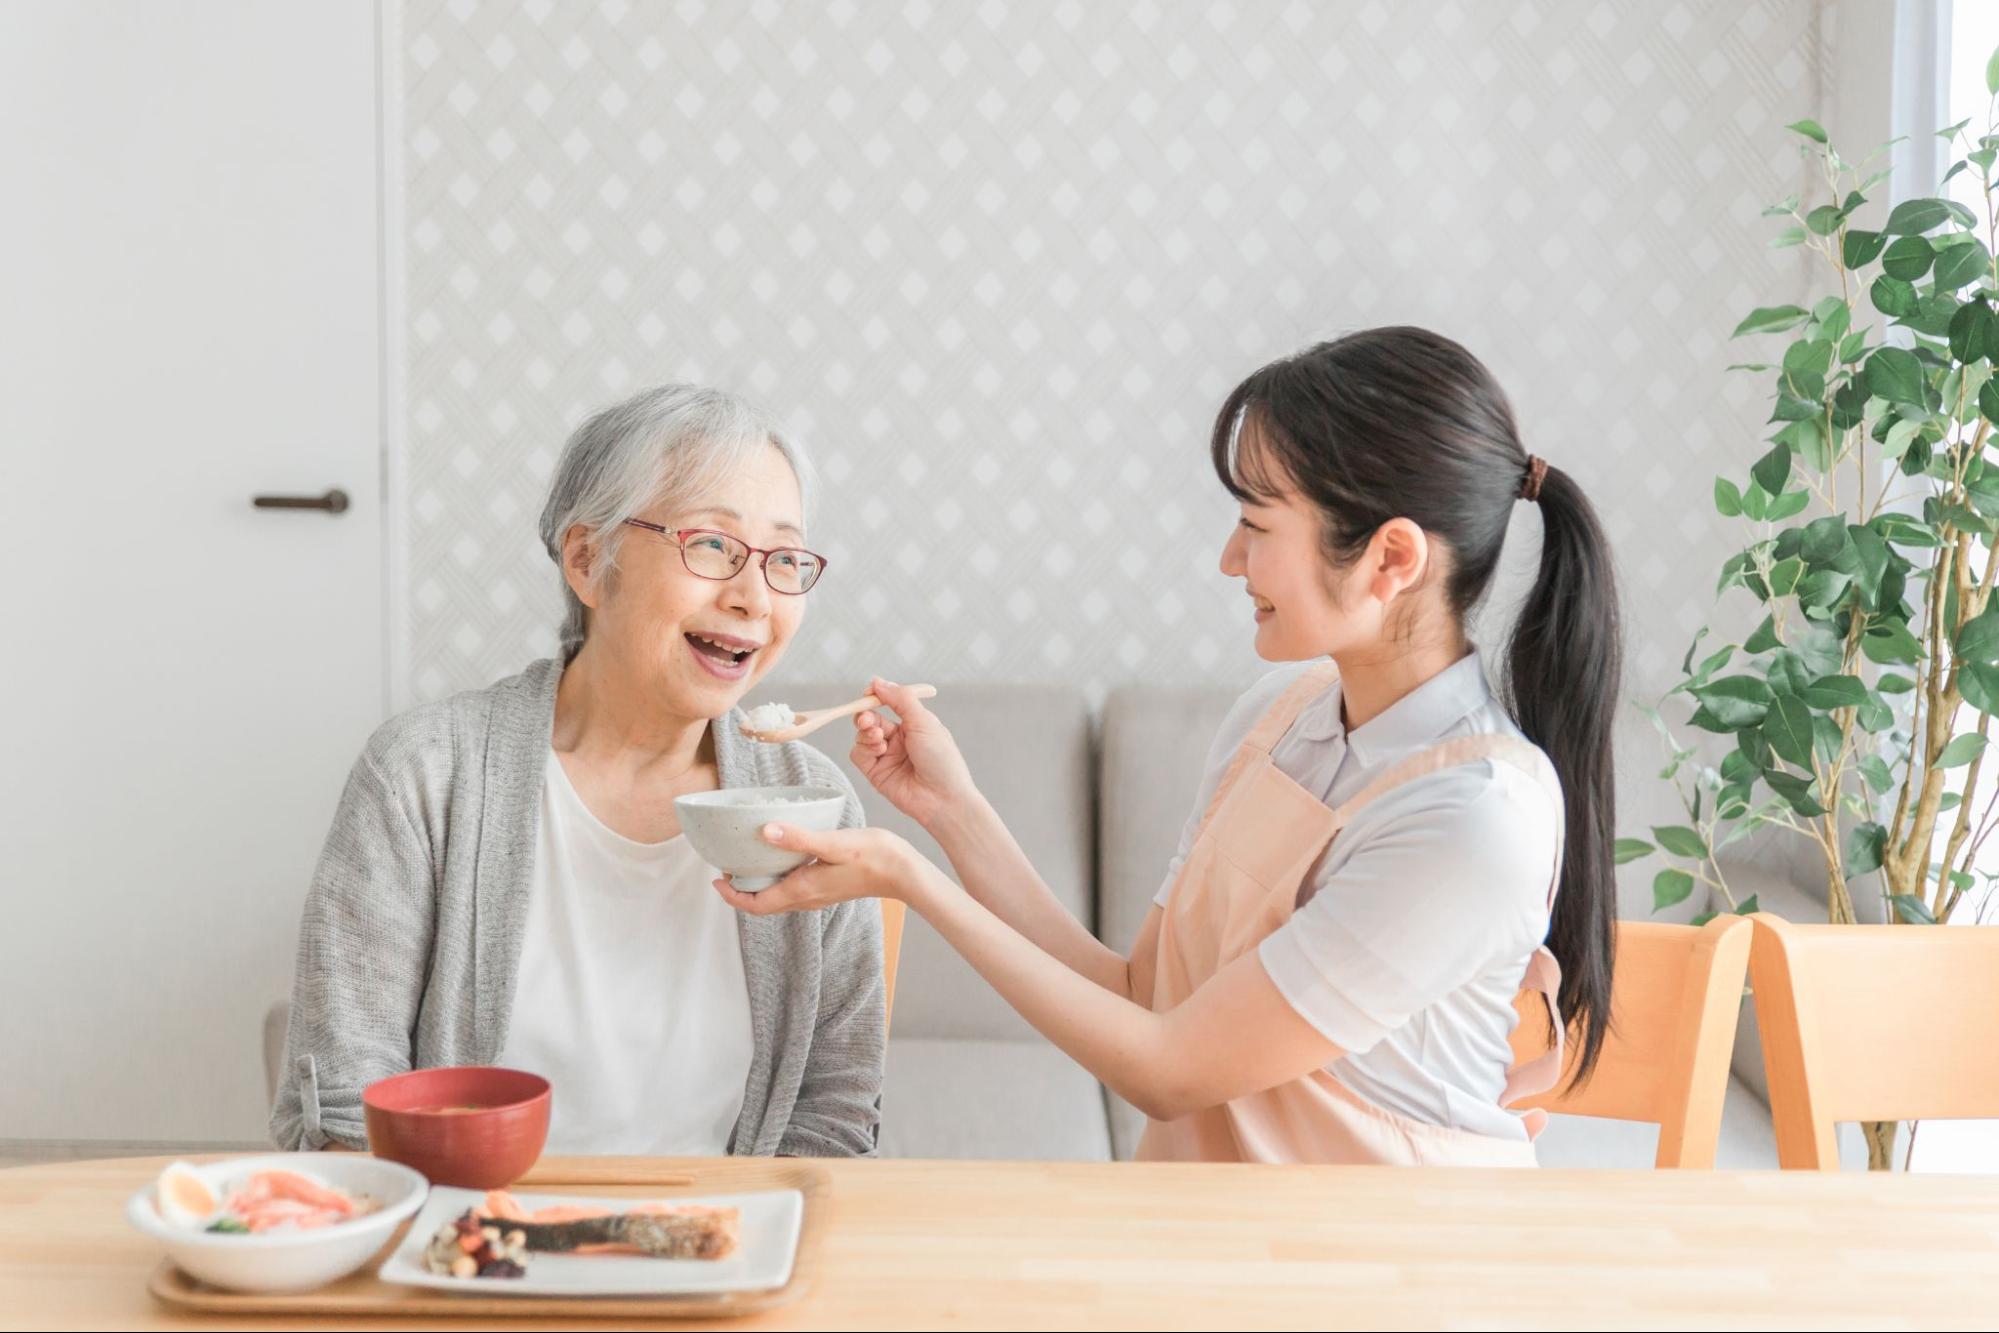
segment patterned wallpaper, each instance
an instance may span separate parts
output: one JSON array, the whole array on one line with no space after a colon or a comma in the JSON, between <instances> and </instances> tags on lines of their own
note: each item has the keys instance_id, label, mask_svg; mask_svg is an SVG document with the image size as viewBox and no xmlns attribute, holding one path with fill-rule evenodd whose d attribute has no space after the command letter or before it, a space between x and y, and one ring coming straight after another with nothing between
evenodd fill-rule
<instances>
[{"instance_id":1,"label":"patterned wallpaper","mask_svg":"<svg viewBox=\"0 0 1999 1333\"><path fill-rule=\"evenodd\" d=\"M552 646L557 583L532 529L559 442L595 406L662 378L714 381L769 401L814 445L828 484L812 538L834 561L786 674L1078 681L1241 682L1254 671L1244 599L1214 565L1233 513L1204 458L1212 412L1244 372L1313 338L1375 323L1420 322L1454 335L1489 361L1513 396L1531 447L1584 479L1616 539L1630 608L1634 693L1656 693L1711 604L1712 470L1752 448L1762 414L1756 387L1724 375L1727 331L1748 307L1798 294L1796 252L1769 252L1758 209L1802 183L1782 125L1820 104L1817 11L1811 0L1568 0L1087 5L1076 0L814 4L410 1L405 8L410 636L415 698L486 682ZM1526 509L1512 566L1534 548Z\"/></svg>"}]
</instances>

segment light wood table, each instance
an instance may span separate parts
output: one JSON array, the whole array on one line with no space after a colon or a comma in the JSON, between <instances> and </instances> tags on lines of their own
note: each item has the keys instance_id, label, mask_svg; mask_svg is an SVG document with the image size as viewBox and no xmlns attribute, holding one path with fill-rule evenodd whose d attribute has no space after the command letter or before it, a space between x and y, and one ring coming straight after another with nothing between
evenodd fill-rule
<instances>
[{"instance_id":1,"label":"light wood table","mask_svg":"<svg viewBox=\"0 0 1999 1333\"><path fill-rule=\"evenodd\" d=\"M1172 1165L832 1161L829 1223L815 1289L800 1303L735 1323L742 1328L1410 1327L1988 1327L1999 1322L1999 1178L1844 1174L1546 1170L1522 1171ZM23 1328L306 1327L269 1321L191 1320L151 1301L145 1285L162 1252L123 1221L123 1200L157 1173L165 1159L125 1159L0 1170L0 1324ZM614 1164L601 1160L544 1163L573 1175Z\"/></svg>"}]
</instances>

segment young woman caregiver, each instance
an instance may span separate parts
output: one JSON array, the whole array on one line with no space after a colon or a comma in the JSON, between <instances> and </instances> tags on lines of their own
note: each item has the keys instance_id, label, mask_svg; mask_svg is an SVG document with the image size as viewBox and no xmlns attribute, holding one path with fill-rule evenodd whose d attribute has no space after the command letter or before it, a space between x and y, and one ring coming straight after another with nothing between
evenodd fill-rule
<instances>
[{"instance_id":1,"label":"young woman caregiver","mask_svg":"<svg viewBox=\"0 0 1999 1333\"><path fill-rule=\"evenodd\" d=\"M1128 960L1100 943L1049 892L974 782L944 725L891 682L873 686L901 721L862 715L852 759L871 783L937 838L964 889L899 838L878 828L816 834L772 824L765 837L819 858L757 895L716 887L738 909L761 916L869 896L896 897L921 913L1036 1029L1149 1116L1141 1158L1343 1163L1532 1165L1541 1115L1505 1109L1556 1081L1560 1052L1509 1069L1516 995L1537 989L1581 1039L1580 1074L1589 1072L1608 1026L1614 905L1611 731L1621 656L1611 563L1593 510L1571 478L1523 451L1508 402L1486 369L1460 345L1418 328L1380 328L1314 347L1252 374L1221 408L1212 440L1213 465L1242 510L1220 562L1254 600L1258 655L1291 664L1250 689L1223 723L1181 844ZM1516 501L1541 507L1541 562L1505 660L1510 708L1491 692L1464 619L1489 586Z\"/></svg>"}]
</instances>

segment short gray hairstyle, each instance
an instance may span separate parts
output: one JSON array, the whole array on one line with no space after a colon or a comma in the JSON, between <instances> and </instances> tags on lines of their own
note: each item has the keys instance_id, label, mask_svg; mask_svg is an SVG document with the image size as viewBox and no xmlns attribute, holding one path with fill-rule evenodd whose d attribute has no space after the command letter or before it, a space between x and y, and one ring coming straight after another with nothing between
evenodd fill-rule
<instances>
[{"instance_id":1,"label":"short gray hairstyle","mask_svg":"<svg viewBox=\"0 0 1999 1333\"><path fill-rule=\"evenodd\" d=\"M774 445L790 464L808 506L814 483L805 450L760 408L731 393L693 385L669 384L644 390L592 416L575 430L564 445L538 525L542 542L561 571L565 534L577 524L589 530L597 550L590 579L594 586L614 570L627 519L660 502L681 508L704 496L751 463L763 448ZM587 631L587 609L563 578L565 614L561 632L562 658L566 662L581 648Z\"/></svg>"}]
</instances>

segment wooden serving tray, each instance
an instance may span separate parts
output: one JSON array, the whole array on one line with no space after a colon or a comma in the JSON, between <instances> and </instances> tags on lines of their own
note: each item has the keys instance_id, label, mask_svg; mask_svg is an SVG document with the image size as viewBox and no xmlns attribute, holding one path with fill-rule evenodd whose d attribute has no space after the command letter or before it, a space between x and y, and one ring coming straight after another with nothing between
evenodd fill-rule
<instances>
[{"instance_id":1,"label":"wooden serving tray","mask_svg":"<svg viewBox=\"0 0 1999 1333\"><path fill-rule=\"evenodd\" d=\"M464 1294L385 1283L376 1276L381 1265L404 1239L408 1223L356 1273L324 1287L300 1293L248 1293L216 1289L191 1278L168 1259L155 1268L147 1288L156 1299L175 1308L214 1314L324 1315L352 1318L456 1317L546 1319L568 1317L716 1318L745 1315L796 1301L812 1287L829 1205L829 1181L824 1171L803 1161L738 1158L699 1163L667 1172L620 1170L617 1159L572 1159L539 1166L511 1188L601 1194L609 1198L669 1198L678 1195L746 1192L761 1189L798 1189L803 1197L803 1218L790 1280L782 1287L763 1291L636 1297L495 1296L470 1287Z\"/></svg>"}]
</instances>

